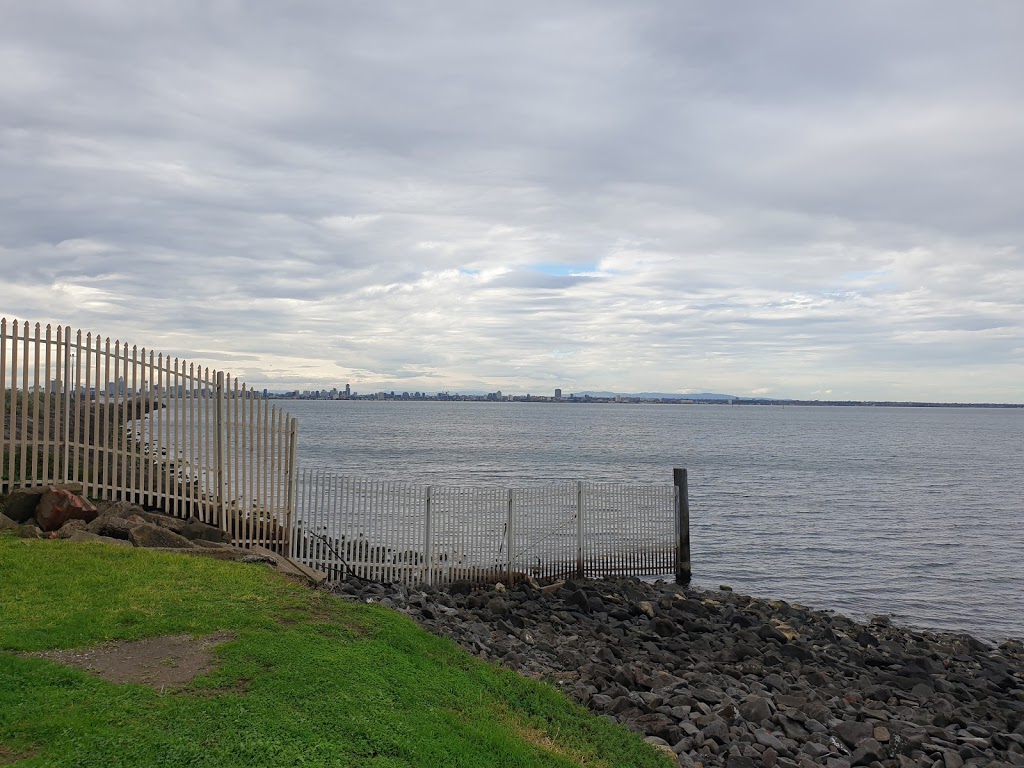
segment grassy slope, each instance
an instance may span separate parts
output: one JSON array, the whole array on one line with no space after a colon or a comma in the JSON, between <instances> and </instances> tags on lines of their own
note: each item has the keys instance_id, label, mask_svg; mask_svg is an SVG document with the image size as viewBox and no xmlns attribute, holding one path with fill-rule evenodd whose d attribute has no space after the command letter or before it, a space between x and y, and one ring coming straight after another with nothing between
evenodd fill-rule
<instances>
[{"instance_id":1,"label":"grassy slope","mask_svg":"<svg viewBox=\"0 0 1024 768\"><path fill-rule=\"evenodd\" d=\"M634 736L586 713L551 688L477 661L447 641L428 635L402 616L378 607L346 603L293 584L264 568L105 545L14 539L0 535L0 765L22 756L19 766L464 766L666 766L671 764ZM230 629L236 639L218 649L221 667L181 691L160 693L139 685L114 685L78 670L15 653L19 651L85 647L110 639L136 639L167 634L203 634Z\"/></svg>"}]
</instances>

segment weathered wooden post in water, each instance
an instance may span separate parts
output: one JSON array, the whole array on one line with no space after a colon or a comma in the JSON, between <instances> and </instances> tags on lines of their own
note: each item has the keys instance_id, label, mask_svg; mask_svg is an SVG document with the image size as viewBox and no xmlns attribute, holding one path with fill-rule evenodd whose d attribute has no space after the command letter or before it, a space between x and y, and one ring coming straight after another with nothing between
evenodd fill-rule
<instances>
[{"instance_id":1,"label":"weathered wooden post in water","mask_svg":"<svg viewBox=\"0 0 1024 768\"><path fill-rule=\"evenodd\" d=\"M676 563L675 568L676 582L685 585L689 584L691 580L688 486L687 477L687 470L683 468L673 468L673 481L676 488L676 526L678 537L676 549Z\"/></svg>"}]
</instances>

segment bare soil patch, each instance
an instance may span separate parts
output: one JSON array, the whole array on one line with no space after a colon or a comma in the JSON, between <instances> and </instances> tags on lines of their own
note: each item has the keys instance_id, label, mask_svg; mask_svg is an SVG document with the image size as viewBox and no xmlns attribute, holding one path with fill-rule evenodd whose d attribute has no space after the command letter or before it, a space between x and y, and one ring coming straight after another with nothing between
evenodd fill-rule
<instances>
[{"instance_id":1,"label":"bare soil patch","mask_svg":"<svg viewBox=\"0 0 1024 768\"><path fill-rule=\"evenodd\" d=\"M217 665L213 648L235 638L228 632L217 632L204 637L194 638L188 635L172 635L133 641L115 641L85 649L44 651L27 654L88 671L112 683L137 683L159 690L184 686L196 677L213 671Z\"/></svg>"},{"instance_id":2,"label":"bare soil patch","mask_svg":"<svg viewBox=\"0 0 1024 768\"><path fill-rule=\"evenodd\" d=\"M36 750L32 749L25 751L16 751L0 742L0 766L12 765L20 761L34 756Z\"/></svg>"}]
</instances>

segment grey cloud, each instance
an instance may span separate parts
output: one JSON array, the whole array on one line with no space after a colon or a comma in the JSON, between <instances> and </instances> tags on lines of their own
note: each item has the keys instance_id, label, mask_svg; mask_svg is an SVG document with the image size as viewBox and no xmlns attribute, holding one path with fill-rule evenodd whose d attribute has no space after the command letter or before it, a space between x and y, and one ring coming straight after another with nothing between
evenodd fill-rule
<instances>
[{"instance_id":1,"label":"grey cloud","mask_svg":"<svg viewBox=\"0 0 1024 768\"><path fill-rule=\"evenodd\" d=\"M803 395L831 376L843 379L832 388L866 397L936 388L935 366L944 354L948 392L963 391L954 371L989 367L988 399L1014 399L1013 370L1024 334L1024 235L1017 202L1024 194L1022 10L1012 1L976 7L909 0L898 8L877 1L829 8L807 4L594 3L494 5L434 3L411 9L349 2L285 7L275 4L133 3L20 5L8 9L0 38L0 250L6 313L80 324L201 357L217 350L252 381L323 384L347 378L498 389L564 380L577 388L608 389L612 372L625 388L656 390L686 382L695 388ZM872 358L892 368L885 382L860 373ZM581 274L549 275L536 271L544 264L576 265Z\"/></svg>"}]
</instances>

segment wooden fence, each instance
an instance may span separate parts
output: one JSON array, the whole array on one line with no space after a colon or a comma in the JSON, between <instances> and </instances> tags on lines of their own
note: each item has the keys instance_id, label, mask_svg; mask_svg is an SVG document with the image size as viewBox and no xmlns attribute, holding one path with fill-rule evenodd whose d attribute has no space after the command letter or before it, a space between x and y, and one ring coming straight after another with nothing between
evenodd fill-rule
<instances>
[{"instance_id":1,"label":"wooden fence","mask_svg":"<svg viewBox=\"0 0 1024 768\"><path fill-rule=\"evenodd\" d=\"M671 574L684 584L690 578L688 505L685 470L676 470L673 485L653 486L617 485L580 482L533 488L455 488L343 477L327 469L300 469L291 556L338 579L349 575L376 580L441 585L457 581L516 581L528 575L538 578L625 575L650 576Z\"/></svg>"},{"instance_id":2,"label":"wooden fence","mask_svg":"<svg viewBox=\"0 0 1024 768\"><path fill-rule=\"evenodd\" d=\"M16 488L53 484L81 485L85 495L95 499L124 499L180 517L195 516L230 533L238 545L258 544L286 553L290 547L295 483L296 420L229 374L88 333L66 327L13 322L0 318L0 391L4 392L2 450L0 454L0 494Z\"/></svg>"}]
</instances>

